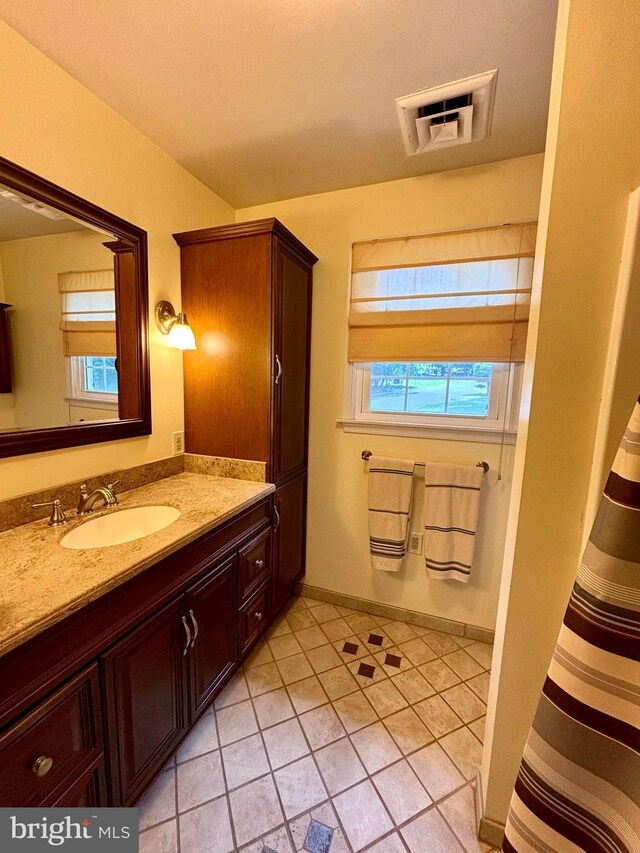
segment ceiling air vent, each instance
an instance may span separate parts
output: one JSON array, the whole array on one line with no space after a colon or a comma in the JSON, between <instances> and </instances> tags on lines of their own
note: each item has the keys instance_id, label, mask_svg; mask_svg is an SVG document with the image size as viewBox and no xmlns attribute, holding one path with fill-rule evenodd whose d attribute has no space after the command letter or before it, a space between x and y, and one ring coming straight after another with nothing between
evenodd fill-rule
<instances>
[{"instance_id":1,"label":"ceiling air vent","mask_svg":"<svg viewBox=\"0 0 640 853\"><path fill-rule=\"evenodd\" d=\"M465 144L485 138L490 133L497 74L498 69L433 88L424 90L396 99L396 106L407 155L421 154L451 146Z\"/></svg>"}]
</instances>

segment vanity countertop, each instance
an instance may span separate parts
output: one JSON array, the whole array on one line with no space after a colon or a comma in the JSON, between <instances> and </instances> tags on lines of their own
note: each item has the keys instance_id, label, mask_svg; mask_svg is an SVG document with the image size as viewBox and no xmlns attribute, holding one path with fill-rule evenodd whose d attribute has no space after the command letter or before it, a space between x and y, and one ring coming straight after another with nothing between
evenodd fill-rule
<instances>
[{"instance_id":1,"label":"vanity countertop","mask_svg":"<svg viewBox=\"0 0 640 853\"><path fill-rule=\"evenodd\" d=\"M72 519L63 527L49 527L45 519L0 533L0 656L14 648L138 574L164 557L211 530L272 492L275 487L267 483L233 479L184 472L129 491L119 496L120 508L150 505L170 505L180 510L181 516L167 527L149 536L123 544L87 550L73 550L60 546L59 541L68 531L81 522ZM89 518L102 514L102 509L96 509Z\"/></svg>"}]
</instances>

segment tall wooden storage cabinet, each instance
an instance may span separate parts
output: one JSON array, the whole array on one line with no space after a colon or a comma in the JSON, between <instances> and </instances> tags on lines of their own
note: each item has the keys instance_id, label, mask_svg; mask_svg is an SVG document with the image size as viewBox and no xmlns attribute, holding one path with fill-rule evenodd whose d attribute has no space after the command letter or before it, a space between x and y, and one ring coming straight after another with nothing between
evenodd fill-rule
<instances>
[{"instance_id":1,"label":"tall wooden storage cabinet","mask_svg":"<svg viewBox=\"0 0 640 853\"><path fill-rule=\"evenodd\" d=\"M275 482L273 604L275 610L285 601L304 571L306 527L306 503L312 268L317 258L275 218L173 235L181 248L182 306L197 338L198 350L185 353L185 442L186 452L266 462L268 482Z\"/></svg>"}]
</instances>

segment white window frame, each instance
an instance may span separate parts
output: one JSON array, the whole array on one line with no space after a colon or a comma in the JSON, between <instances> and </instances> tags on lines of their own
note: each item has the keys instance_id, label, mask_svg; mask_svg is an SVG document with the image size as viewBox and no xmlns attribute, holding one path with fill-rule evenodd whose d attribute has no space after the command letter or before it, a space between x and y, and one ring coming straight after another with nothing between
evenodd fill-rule
<instances>
[{"instance_id":1,"label":"white window frame","mask_svg":"<svg viewBox=\"0 0 640 853\"><path fill-rule=\"evenodd\" d=\"M84 360L85 356L70 356L65 359L66 364L67 384L68 394L65 398L66 402L83 407L118 411L119 405L119 396L117 392L95 392L86 390L85 385Z\"/></svg>"},{"instance_id":2,"label":"white window frame","mask_svg":"<svg viewBox=\"0 0 640 853\"><path fill-rule=\"evenodd\" d=\"M345 395L343 416L337 420L345 432L368 434L399 435L408 437L435 438L492 443L515 443L519 400L522 376L522 365L494 364L489 411L487 417L477 417L469 415L447 415L410 413L372 412L368 410L368 393L370 386L370 364L348 364L345 381Z\"/></svg>"}]
</instances>

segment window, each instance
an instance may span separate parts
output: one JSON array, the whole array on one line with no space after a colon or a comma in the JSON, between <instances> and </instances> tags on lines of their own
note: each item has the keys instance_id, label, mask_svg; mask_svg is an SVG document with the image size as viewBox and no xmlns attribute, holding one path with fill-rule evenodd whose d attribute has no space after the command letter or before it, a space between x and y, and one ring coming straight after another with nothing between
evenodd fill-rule
<instances>
[{"instance_id":1,"label":"window","mask_svg":"<svg viewBox=\"0 0 640 853\"><path fill-rule=\"evenodd\" d=\"M114 357L78 356L72 356L67 359L68 365L67 377L68 391L68 402L84 404L96 404L100 408L118 408L118 380Z\"/></svg>"}]
</instances>

